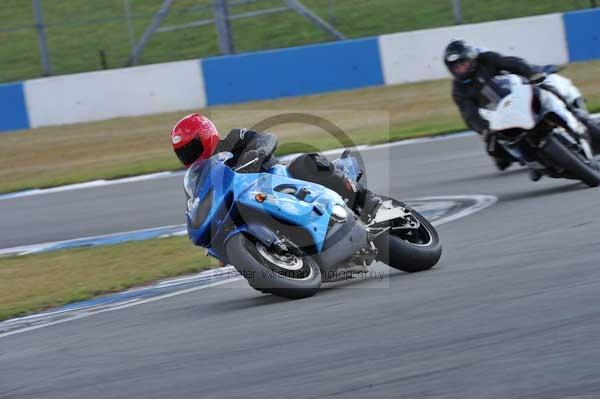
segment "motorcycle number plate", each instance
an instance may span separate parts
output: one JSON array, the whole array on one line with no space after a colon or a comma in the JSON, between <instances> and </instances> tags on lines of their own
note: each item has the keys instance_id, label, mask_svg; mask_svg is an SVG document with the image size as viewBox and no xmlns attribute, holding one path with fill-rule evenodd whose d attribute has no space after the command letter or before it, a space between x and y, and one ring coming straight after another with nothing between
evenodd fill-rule
<instances>
[{"instance_id":1,"label":"motorcycle number plate","mask_svg":"<svg viewBox=\"0 0 600 399\"><path fill-rule=\"evenodd\" d=\"M387 221L392 220L399 218L404 218L410 215L404 208L400 207L393 207L391 201L385 201L380 207L375 217L372 221L372 224L376 224Z\"/></svg>"}]
</instances>

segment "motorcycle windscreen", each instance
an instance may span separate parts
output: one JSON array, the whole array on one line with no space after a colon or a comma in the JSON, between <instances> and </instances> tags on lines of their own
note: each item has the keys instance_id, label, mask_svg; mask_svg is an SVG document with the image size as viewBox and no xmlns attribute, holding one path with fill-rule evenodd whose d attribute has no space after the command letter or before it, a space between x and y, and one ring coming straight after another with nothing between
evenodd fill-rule
<instances>
[{"instance_id":1,"label":"motorcycle windscreen","mask_svg":"<svg viewBox=\"0 0 600 399\"><path fill-rule=\"evenodd\" d=\"M536 124L535 117L532 106L533 94L533 89L530 85L523 82L521 77L514 75L503 75L493 79L482 89L481 93L488 101L484 108L479 109L480 115L489 122L490 129L494 131L499 131L518 128L516 129L531 130Z\"/></svg>"},{"instance_id":2,"label":"motorcycle windscreen","mask_svg":"<svg viewBox=\"0 0 600 399\"><path fill-rule=\"evenodd\" d=\"M184 190L188 199L193 199L196 195L201 183L205 181L209 175L212 167L226 162L234 156L228 152L222 152L214 155L211 158L198 160L191 165L187 170L184 176Z\"/></svg>"},{"instance_id":3,"label":"motorcycle windscreen","mask_svg":"<svg viewBox=\"0 0 600 399\"><path fill-rule=\"evenodd\" d=\"M332 162L336 168L338 168L344 172L348 178L354 181L357 181L360 172L360 168L357 159L353 156L349 156L344 158L340 158Z\"/></svg>"},{"instance_id":4,"label":"motorcycle windscreen","mask_svg":"<svg viewBox=\"0 0 600 399\"><path fill-rule=\"evenodd\" d=\"M188 230L188 235L196 245L206 246L210 241L215 229L210 222L222 203L229 186L230 180L226 175L225 171L230 170L224 163L231 158L231 153L219 153L208 159L196 161L186 172L184 179L184 188L187 198L187 210L186 214Z\"/></svg>"}]
</instances>

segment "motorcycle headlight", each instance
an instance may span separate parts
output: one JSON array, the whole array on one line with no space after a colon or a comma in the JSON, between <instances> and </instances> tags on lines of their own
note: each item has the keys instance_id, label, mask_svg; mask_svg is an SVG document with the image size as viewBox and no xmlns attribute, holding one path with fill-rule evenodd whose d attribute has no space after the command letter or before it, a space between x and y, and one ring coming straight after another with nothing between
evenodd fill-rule
<instances>
[{"instance_id":1,"label":"motorcycle headlight","mask_svg":"<svg viewBox=\"0 0 600 399\"><path fill-rule=\"evenodd\" d=\"M348 214L345 208L337 204L333 206L331 216L334 221L338 223L342 223L346 221Z\"/></svg>"}]
</instances>

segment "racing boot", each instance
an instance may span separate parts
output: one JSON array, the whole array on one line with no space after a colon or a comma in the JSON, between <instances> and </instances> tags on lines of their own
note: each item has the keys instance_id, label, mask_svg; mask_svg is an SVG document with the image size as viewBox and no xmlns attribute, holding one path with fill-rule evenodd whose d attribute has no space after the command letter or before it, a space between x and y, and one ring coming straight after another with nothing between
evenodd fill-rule
<instances>
[{"instance_id":1,"label":"racing boot","mask_svg":"<svg viewBox=\"0 0 600 399\"><path fill-rule=\"evenodd\" d=\"M542 175L539 171L532 169L530 169L529 172L529 176L532 181L536 182L540 180L542 176Z\"/></svg>"},{"instance_id":2,"label":"racing boot","mask_svg":"<svg viewBox=\"0 0 600 399\"><path fill-rule=\"evenodd\" d=\"M498 169L498 170L503 171L510 167L511 166L513 162L511 160L501 157L493 157L495 164Z\"/></svg>"},{"instance_id":3,"label":"racing boot","mask_svg":"<svg viewBox=\"0 0 600 399\"><path fill-rule=\"evenodd\" d=\"M357 183L346 177L341 170L335 169L329 182L331 187L346 200L347 204L360 218L367 225L376 214L379 207L383 201L371 191L359 183Z\"/></svg>"},{"instance_id":4,"label":"racing boot","mask_svg":"<svg viewBox=\"0 0 600 399\"><path fill-rule=\"evenodd\" d=\"M382 199L371 191L361 185L358 185L358 189L356 193L356 198L353 206L353 210L357 213L362 221L367 224L374 218L377 213L377 211L383 202Z\"/></svg>"}]
</instances>

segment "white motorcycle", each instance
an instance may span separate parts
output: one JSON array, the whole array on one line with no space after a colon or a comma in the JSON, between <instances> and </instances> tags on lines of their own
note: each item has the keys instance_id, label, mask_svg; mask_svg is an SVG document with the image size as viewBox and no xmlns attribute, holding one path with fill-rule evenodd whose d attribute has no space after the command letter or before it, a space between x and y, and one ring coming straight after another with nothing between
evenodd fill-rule
<instances>
[{"instance_id":1,"label":"white motorcycle","mask_svg":"<svg viewBox=\"0 0 600 399\"><path fill-rule=\"evenodd\" d=\"M486 97L490 100L485 106L479 109L480 115L488 121L490 129L496 136L496 143L501 146L518 162L529 167L538 176L544 175L554 178L563 178L579 180L594 188L600 184L600 168L592 153L589 135L587 129L568 109L565 103L554 93L541 87L533 86L517 75L497 75L486 88Z\"/></svg>"}]
</instances>

